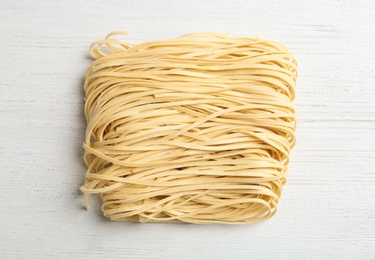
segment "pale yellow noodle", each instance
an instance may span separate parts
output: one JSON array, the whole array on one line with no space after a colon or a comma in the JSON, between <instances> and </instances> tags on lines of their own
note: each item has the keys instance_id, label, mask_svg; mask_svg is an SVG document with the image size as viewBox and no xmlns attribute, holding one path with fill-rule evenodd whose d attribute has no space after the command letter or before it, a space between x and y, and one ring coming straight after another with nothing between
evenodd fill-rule
<instances>
[{"instance_id":1,"label":"pale yellow noodle","mask_svg":"<svg viewBox=\"0 0 375 260\"><path fill-rule=\"evenodd\" d=\"M117 221L214 223L241 224L256 222L273 216L286 178L290 151L295 142L295 113L292 105L297 74L297 63L289 51L282 44L258 38L235 38L226 34L200 33L186 35L179 38L131 45L112 37L126 32L113 32L103 40L95 42L90 48L90 53L95 60L86 71L84 88L86 92L85 112L88 124L86 134L84 159L88 167L85 182L81 189L85 194L85 204L89 194L102 194L104 216Z\"/></svg>"}]
</instances>

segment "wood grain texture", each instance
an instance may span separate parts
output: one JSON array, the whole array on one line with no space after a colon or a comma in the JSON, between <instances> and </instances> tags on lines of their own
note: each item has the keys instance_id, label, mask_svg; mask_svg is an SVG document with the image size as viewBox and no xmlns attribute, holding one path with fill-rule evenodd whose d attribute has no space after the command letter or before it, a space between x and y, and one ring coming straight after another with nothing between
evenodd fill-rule
<instances>
[{"instance_id":1,"label":"wood grain texture","mask_svg":"<svg viewBox=\"0 0 375 260\"><path fill-rule=\"evenodd\" d=\"M1 56L0 69L0 123L0 166L1 172L0 193L0 259L304 259L375 259L375 1L226 1L222 0L162 1L76 1L1 1L0 10ZM126 30L130 32L129 42L136 42L173 37L196 31L229 32L233 35L258 36L284 42L299 60L299 74L296 104L298 118L297 145L293 151L288 180L276 216L266 222L245 226L166 224L139 224L110 222L101 216L98 199L91 199L91 210L83 210L83 196L78 190L83 181L85 169L82 145L85 128L83 109L83 73L91 61L88 56L88 44L115 30Z\"/></svg>"}]
</instances>

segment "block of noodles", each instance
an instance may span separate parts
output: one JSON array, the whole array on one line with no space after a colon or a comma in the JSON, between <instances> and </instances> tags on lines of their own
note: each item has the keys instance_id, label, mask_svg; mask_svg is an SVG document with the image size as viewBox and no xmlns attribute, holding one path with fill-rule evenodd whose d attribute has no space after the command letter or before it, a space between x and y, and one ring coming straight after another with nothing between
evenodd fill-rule
<instances>
[{"instance_id":1,"label":"block of noodles","mask_svg":"<svg viewBox=\"0 0 375 260\"><path fill-rule=\"evenodd\" d=\"M102 209L105 216L116 221L157 222L184 222L200 224L222 223L227 224L246 224L268 219L275 214L287 174L290 152L295 142L295 113L292 103L294 98L297 73L297 62L285 46L279 43L260 38L234 37L227 34L195 33L172 39L153 41L137 44L129 44L124 41L124 32L115 32L91 45L90 53L94 60L86 72L84 88L86 93L85 110L87 124L84 159L88 167L81 191L85 194L85 204L89 194L100 194L102 201Z\"/></svg>"}]
</instances>

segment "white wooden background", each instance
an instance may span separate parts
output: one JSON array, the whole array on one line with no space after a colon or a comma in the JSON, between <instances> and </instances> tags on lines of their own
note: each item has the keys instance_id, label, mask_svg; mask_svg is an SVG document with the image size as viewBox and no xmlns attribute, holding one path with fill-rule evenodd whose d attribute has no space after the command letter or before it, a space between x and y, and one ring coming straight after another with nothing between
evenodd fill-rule
<instances>
[{"instance_id":1,"label":"white wooden background","mask_svg":"<svg viewBox=\"0 0 375 260\"><path fill-rule=\"evenodd\" d=\"M375 259L375 1L247 1L201 0L179 1L166 0L150 1L31 1L0 0L0 7L0 170L0 259ZM228 32L238 36L260 36L285 43L299 60L299 74L296 104L298 115L298 143L293 152L288 180L276 216L266 222L243 226L170 224L142 224L111 222L101 216L98 199L91 199L91 211L83 210L83 195L78 190L84 179L85 166L82 159L85 122L83 111L83 73L91 61L87 52L89 44L115 30L126 30L130 32L129 42L137 42L174 37L196 31Z\"/></svg>"}]
</instances>

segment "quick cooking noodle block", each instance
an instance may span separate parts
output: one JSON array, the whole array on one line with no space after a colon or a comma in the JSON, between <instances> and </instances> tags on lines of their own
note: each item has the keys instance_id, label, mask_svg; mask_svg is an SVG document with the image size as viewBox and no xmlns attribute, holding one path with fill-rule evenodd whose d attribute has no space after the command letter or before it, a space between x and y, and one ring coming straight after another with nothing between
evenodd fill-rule
<instances>
[{"instance_id":1,"label":"quick cooking noodle block","mask_svg":"<svg viewBox=\"0 0 375 260\"><path fill-rule=\"evenodd\" d=\"M86 93L85 111L87 122L84 159L88 167L84 185L80 188L85 195L85 204L89 194L100 194L103 201L102 208L105 216L116 221L213 223L238 224L251 223L267 219L274 215L286 178L290 152L295 143L295 112L292 104L297 76L297 62L283 44L258 38L232 37L228 34L194 33L178 38L132 45L117 39L122 32L110 33L104 40L95 42L90 48L90 54L95 59L86 72L84 88Z\"/></svg>"}]
</instances>

